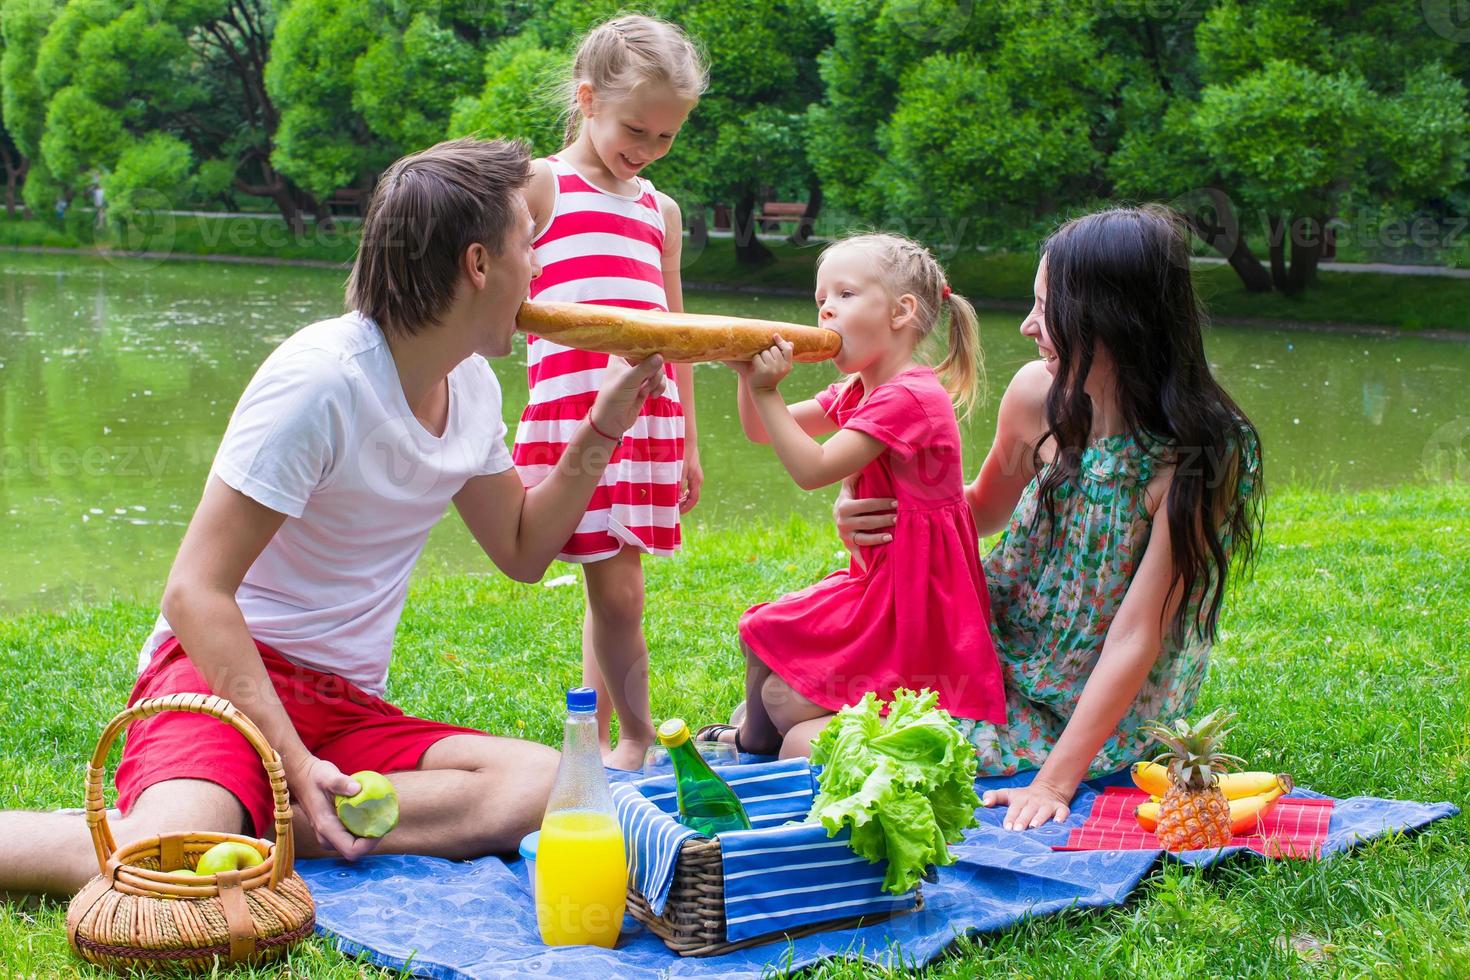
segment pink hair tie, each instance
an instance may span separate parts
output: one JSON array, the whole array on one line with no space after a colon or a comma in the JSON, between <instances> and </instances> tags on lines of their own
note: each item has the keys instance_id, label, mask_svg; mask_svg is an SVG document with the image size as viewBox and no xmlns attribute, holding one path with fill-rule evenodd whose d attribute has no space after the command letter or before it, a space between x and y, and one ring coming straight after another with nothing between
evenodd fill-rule
<instances>
[{"instance_id":1,"label":"pink hair tie","mask_svg":"<svg viewBox=\"0 0 1470 980\"><path fill-rule=\"evenodd\" d=\"M941 296L942 300L946 300L950 297L952 292L951 288L947 283L943 287Z\"/></svg>"}]
</instances>

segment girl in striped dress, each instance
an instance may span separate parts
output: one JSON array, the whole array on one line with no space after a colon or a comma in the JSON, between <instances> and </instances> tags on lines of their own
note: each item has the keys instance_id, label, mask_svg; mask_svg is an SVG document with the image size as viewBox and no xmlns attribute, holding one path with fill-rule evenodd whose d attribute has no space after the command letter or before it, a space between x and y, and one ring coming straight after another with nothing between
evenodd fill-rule
<instances>
[{"instance_id":1,"label":"girl in striped dress","mask_svg":"<svg viewBox=\"0 0 1470 980\"><path fill-rule=\"evenodd\" d=\"M624 16L595 27L580 43L569 79L567 145L555 155L535 161L526 196L537 227L535 250L541 274L531 282L530 298L660 310L683 310L679 279L682 221L678 205L638 174L665 153L707 84L707 69L693 44L677 27L646 16ZM641 416L616 449L587 512L559 557L584 566L587 605L583 633L583 683L598 690L599 727L605 763L616 768L637 769L654 737L648 690L648 652L642 629L644 589L642 555L670 556L680 547L680 516L696 504L703 477L698 458L691 365L671 365L664 395L648 399ZM567 348L535 336L528 340L529 402L516 433L513 456L524 483L533 487L548 475L595 399L609 356ZM619 716L619 746L612 750L609 729L612 712Z\"/></svg>"}]
</instances>

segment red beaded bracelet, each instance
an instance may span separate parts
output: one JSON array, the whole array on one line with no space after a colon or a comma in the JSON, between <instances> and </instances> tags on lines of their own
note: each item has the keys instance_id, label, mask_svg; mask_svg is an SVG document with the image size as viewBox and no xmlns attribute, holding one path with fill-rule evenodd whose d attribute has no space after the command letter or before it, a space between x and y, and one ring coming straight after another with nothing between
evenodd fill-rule
<instances>
[{"instance_id":1,"label":"red beaded bracelet","mask_svg":"<svg viewBox=\"0 0 1470 980\"><path fill-rule=\"evenodd\" d=\"M590 414L585 419L596 434L616 444L622 442L622 437L611 435L601 430L595 423Z\"/></svg>"}]
</instances>

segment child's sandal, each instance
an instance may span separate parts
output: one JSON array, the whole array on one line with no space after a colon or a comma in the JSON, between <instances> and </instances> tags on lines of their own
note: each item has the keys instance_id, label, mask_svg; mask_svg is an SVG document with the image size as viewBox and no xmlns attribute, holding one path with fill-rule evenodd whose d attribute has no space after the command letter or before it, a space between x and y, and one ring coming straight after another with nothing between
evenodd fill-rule
<instances>
[{"instance_id":1,"label":"child's sandal","mask_svg":"<svg viewBox=\"0 0 1470 980\"><path fill-rule=\"evenodd\" d=\"M720 737L727 732L733 733L733 743L738 753L742 755L751 754L742 745L740 741L739 728L735 726L723 724L711 724L702 727L694 734L695 741L718 742L722 741Z\"/></svg>"}]
</instances>

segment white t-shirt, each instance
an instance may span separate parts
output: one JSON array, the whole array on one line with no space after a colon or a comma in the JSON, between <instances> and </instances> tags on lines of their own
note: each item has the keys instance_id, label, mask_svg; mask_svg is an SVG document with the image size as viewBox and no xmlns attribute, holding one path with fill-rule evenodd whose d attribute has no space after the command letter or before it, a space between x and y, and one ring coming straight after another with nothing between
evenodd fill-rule
<instances>
[{"instance_id":1,"label":"white t-shirt","mask_svg":"<svg viewBox=\"0 0 1470 980\"><path fill-rule=\"evenodd\" d=\"M409 409L389 347L376 323L356 312L310 325L287 340L265 360L239 400L215 458L210 475L287 518L248 571L235 595L251 635L302 666L338 675L379 697L384 692L392 646L411 571L431 530L469 478L511 470L498 381L484 357L470 356L450 372L448 421L442 438L427 432ZM173 631L161 615L140 656L139 671Z\"/></svg>"}]
</instances>

